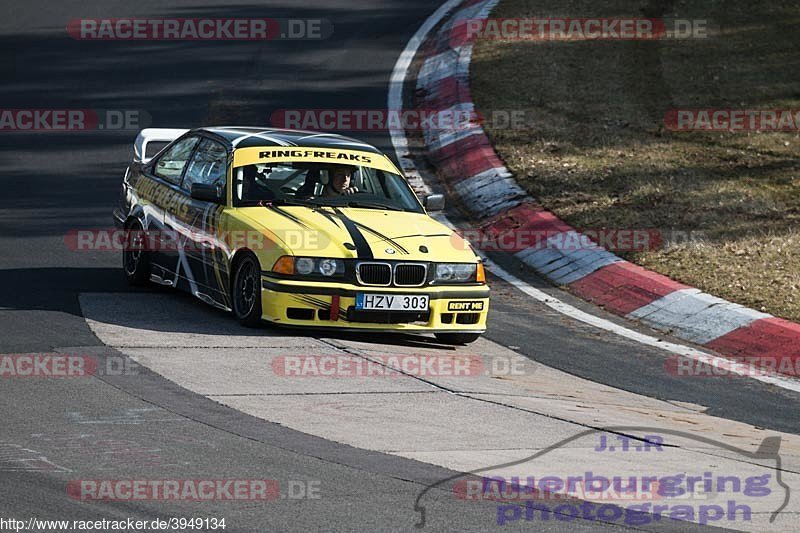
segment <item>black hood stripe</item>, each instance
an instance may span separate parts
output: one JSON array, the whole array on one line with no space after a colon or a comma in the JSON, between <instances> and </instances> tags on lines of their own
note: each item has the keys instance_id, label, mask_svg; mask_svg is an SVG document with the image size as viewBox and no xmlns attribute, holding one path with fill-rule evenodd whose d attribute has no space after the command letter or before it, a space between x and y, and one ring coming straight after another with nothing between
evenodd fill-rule
<instances>
[{"instance_id":1,"label":"black hood stripe","mask_svg":"<svg viewBox=\"0 0 800 533\"><path fill-rule=\"evenodd\" d=\"M368 232L391 245L403 254L408 255L409 251L395 240L365 225L348 218L342 211L335 207L333 207L335 215L321 210L314 210L339 227L335 219L341 221L353 241L356 248L358 258L369 259L373 259L374 255L371 248L368 243L361 230ZM266 208L286 218L307 229L311 229L307 224L297 217L273 205L265 205Z\"/></svg>"},{"instance_id":2,"label":"black hood stripe","mask_svg":"<svg viewBox=\"0 0 800 533\"><path fill-rule=\"evenodd\" d=\"M315 212L321 215L331 222L339 229L340 227L339 223L337 222L337 218L330 213L326 211L320 209L316 209Z\"/></svg>"},{"instance_id":3,"label":"black hood stripe","mask_svg":"<svg viewBox=\"0 0 800 533\"><path fill-rule=\"evenodd\" d=\"M351 221L355 226L360 229L368 232L374 235L383 241L389 243L396 248L402 253L408 255L409 251L393 239L357 221ZM335 217L330 214L330 213L322 211L316 211L330 220L338 227L339 227ZM338 209L334 209L338 214L344 216Z\"/></svg>"},{"instance_id":4,"label":"black hood stripe","mask_svg":"<svg viewBox=\"0 0 800 533\"><path fill-rule=\"evenodd\" d=\"M442 237L451 237L452 234L445 234L442 233L438 234L416 234L404 235L393 238L395 239L408 238L419 237L423 238Z\"/></svg>"},{"instance_id":5,"label":"black hood stripe","mask_svg":"<svg viewBox=\"0 0 800 533\"><path fill-rule=\"evenodd\" d=\"M307 229L311 229L310 227L297 217L275 206L271 205L265 205L266 208L278 214Z\"/></svg>"},{"instance_id":6,"label":"black hood stripe","mask_svg":"<svg viewBox=\"0 0 800 533\"><path fill-rule=\"evenodd\" d=\"M383 241L387 242L397 249L402 253L408 255L409 251L393 239L389 237L384 235L377 231L371 228L360 223L353 221L359 228L364 230L374 235Z\"/></svg>"},{"instance_id":7,"label":"black hood stripe","mask_svg":"<svg viewBox=\"0 0 800 533\"><path fill-rule=\"evenodd\" d=\"M373 259L374 257L373 253L366 239L359 229L356 223L348 217L337 208L333 209L339 219L343 223L345 228L353 241L356 248L357 257L361 259Z\"/></svg>"}]
</instances>

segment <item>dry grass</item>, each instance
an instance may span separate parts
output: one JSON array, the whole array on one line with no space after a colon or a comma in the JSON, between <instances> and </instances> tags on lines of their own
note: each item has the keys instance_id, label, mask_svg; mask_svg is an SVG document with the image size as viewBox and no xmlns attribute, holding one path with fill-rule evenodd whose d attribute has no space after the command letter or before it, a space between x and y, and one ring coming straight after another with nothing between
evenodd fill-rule
<instances>
[{"instance_id":1,"label":"dry grass","mask_svg":"<svg viewBox=\"0 0 800 533\"><path fill-rule=\"evenodd\" d=\"M486 128L500 155L529 193L568 222L579 228L658 228L665 232L697 232L705 236L701 242L676 243L661 250L623 254L630 260L721 297L794 320L800 320L800 166L798 133L745 133L671 132L663 128L664 112L677 108L800 109L800 33L796 30L800 17L795 0L758 3L691 0L680 2L643 2L564 0L502 0L493 17L538 17L648 16L710 19L721 31L708 39L638 42L518 42L478 41L474 54L471 73L474 102L486 117L494 110L525 109L527 128L515 130Z\"/></svg>"}]
</instances>

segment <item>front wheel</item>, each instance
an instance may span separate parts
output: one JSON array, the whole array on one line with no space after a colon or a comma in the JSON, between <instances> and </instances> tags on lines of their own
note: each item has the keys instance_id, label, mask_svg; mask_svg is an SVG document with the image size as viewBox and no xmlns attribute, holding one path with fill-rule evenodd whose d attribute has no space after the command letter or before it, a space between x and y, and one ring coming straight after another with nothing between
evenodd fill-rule
<instances>
[{"instance_id":1,"label":"front wheel","mask_svg":"<svg viewBox=\"0 0 800 533\"><path fill-rule=\"evenodd\" d=\"M257 258L249 253L237 262L234 274L232 288L232 301L234 314L241 324L247 327L256 327L260 324L262 313L260 278L260 268Z\"/></svg>"},{"instance_id":2,"label":"front wheel","mask_svg":"<svg viewBox=\"0 0 800 533\"><path fill-rule=\"evenodd\" d=\"M434 333L437 340L445 344L458 345L464 345L469 344L477 340L481 335L481 333Z\"/></svg>"}]
</instances>

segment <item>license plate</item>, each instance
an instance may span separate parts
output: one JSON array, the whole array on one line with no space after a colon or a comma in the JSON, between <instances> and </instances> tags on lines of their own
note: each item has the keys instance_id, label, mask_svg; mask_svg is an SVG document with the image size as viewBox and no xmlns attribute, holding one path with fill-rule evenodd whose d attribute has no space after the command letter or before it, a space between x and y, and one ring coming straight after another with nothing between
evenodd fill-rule
<instances>
[{"instance_id":1,"label":"license plate","mask_svg":"<svg viewBox=\"0 0 800 533\"><path fill-rule=\"evenodd\" d=\"M356 297L356 304L355 306L357 310L377 310L400 311L427 311L429 308L429 297L425 295L378 294L372 294L358 293Z\"/></svg>"}]
</instances>

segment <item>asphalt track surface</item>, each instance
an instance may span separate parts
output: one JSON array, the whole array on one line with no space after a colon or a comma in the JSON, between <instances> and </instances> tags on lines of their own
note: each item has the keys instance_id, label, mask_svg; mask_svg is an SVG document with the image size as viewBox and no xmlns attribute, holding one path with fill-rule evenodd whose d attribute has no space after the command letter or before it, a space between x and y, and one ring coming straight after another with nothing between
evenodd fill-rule
<instances>
[{"instance_id":1,"label":"asphalt track surface","mask_svg":"<svg viewBox=\"0 0 800 533\"><path fill-rule=\"evenodd\" d=\"M0 447L0 517L70 519L150 519L168 516L226 517L230 530L411 530L418 517L412 506L421 489L454 473L445 468L319 438L227 408L146 369L136 375L73 380L21 379L0 381ZM271 112L283 108L385 108L388 81L397 57L410 37L438 5L438 1L267 2L227 1L206 2L34 1L4 6L0 25L3 108L138 109L149 113L154 127L189 127L210 124L267 125ZM102 358L122 355L99 340L86 323L78 296L82 294L165 294L160 289L133 291L124 284L116 253L69 251L63 237L68 230L108 227L135 131L2 134L0 216L0 353L9 354L81 350ZM667 354L582 325L529 300L525 295L495 279L488 338L530 359L572 375L651 398L702 405L710 415L796 435L800 430L796 394L748 380L720 378L678 379L663 371ZM76 42L64 28L71 18L121 16L322 18L333 22L335 33L325 41L219 42ZM76 502L63 489L70 479L159 479L171 477L198 479L267 479L318 482L326 488L323 498L250 503ZM431 491L431 527L440 530L483 530L494 525L496 506L489 502L463 506L444 490ZM564 531L618 529L622 526L578 521L537 523L539 529ZM575 300L509 263L504 263L525 280L585 310L601 311ZM388 134L375 132L357 135L391 153ZM418 341L402 337L390 342L398 351L414 349ZM661 530L711 529L693 525L660 523ZM180 305L204 305L175 294Z\"/></svg>"}]
</instances>

